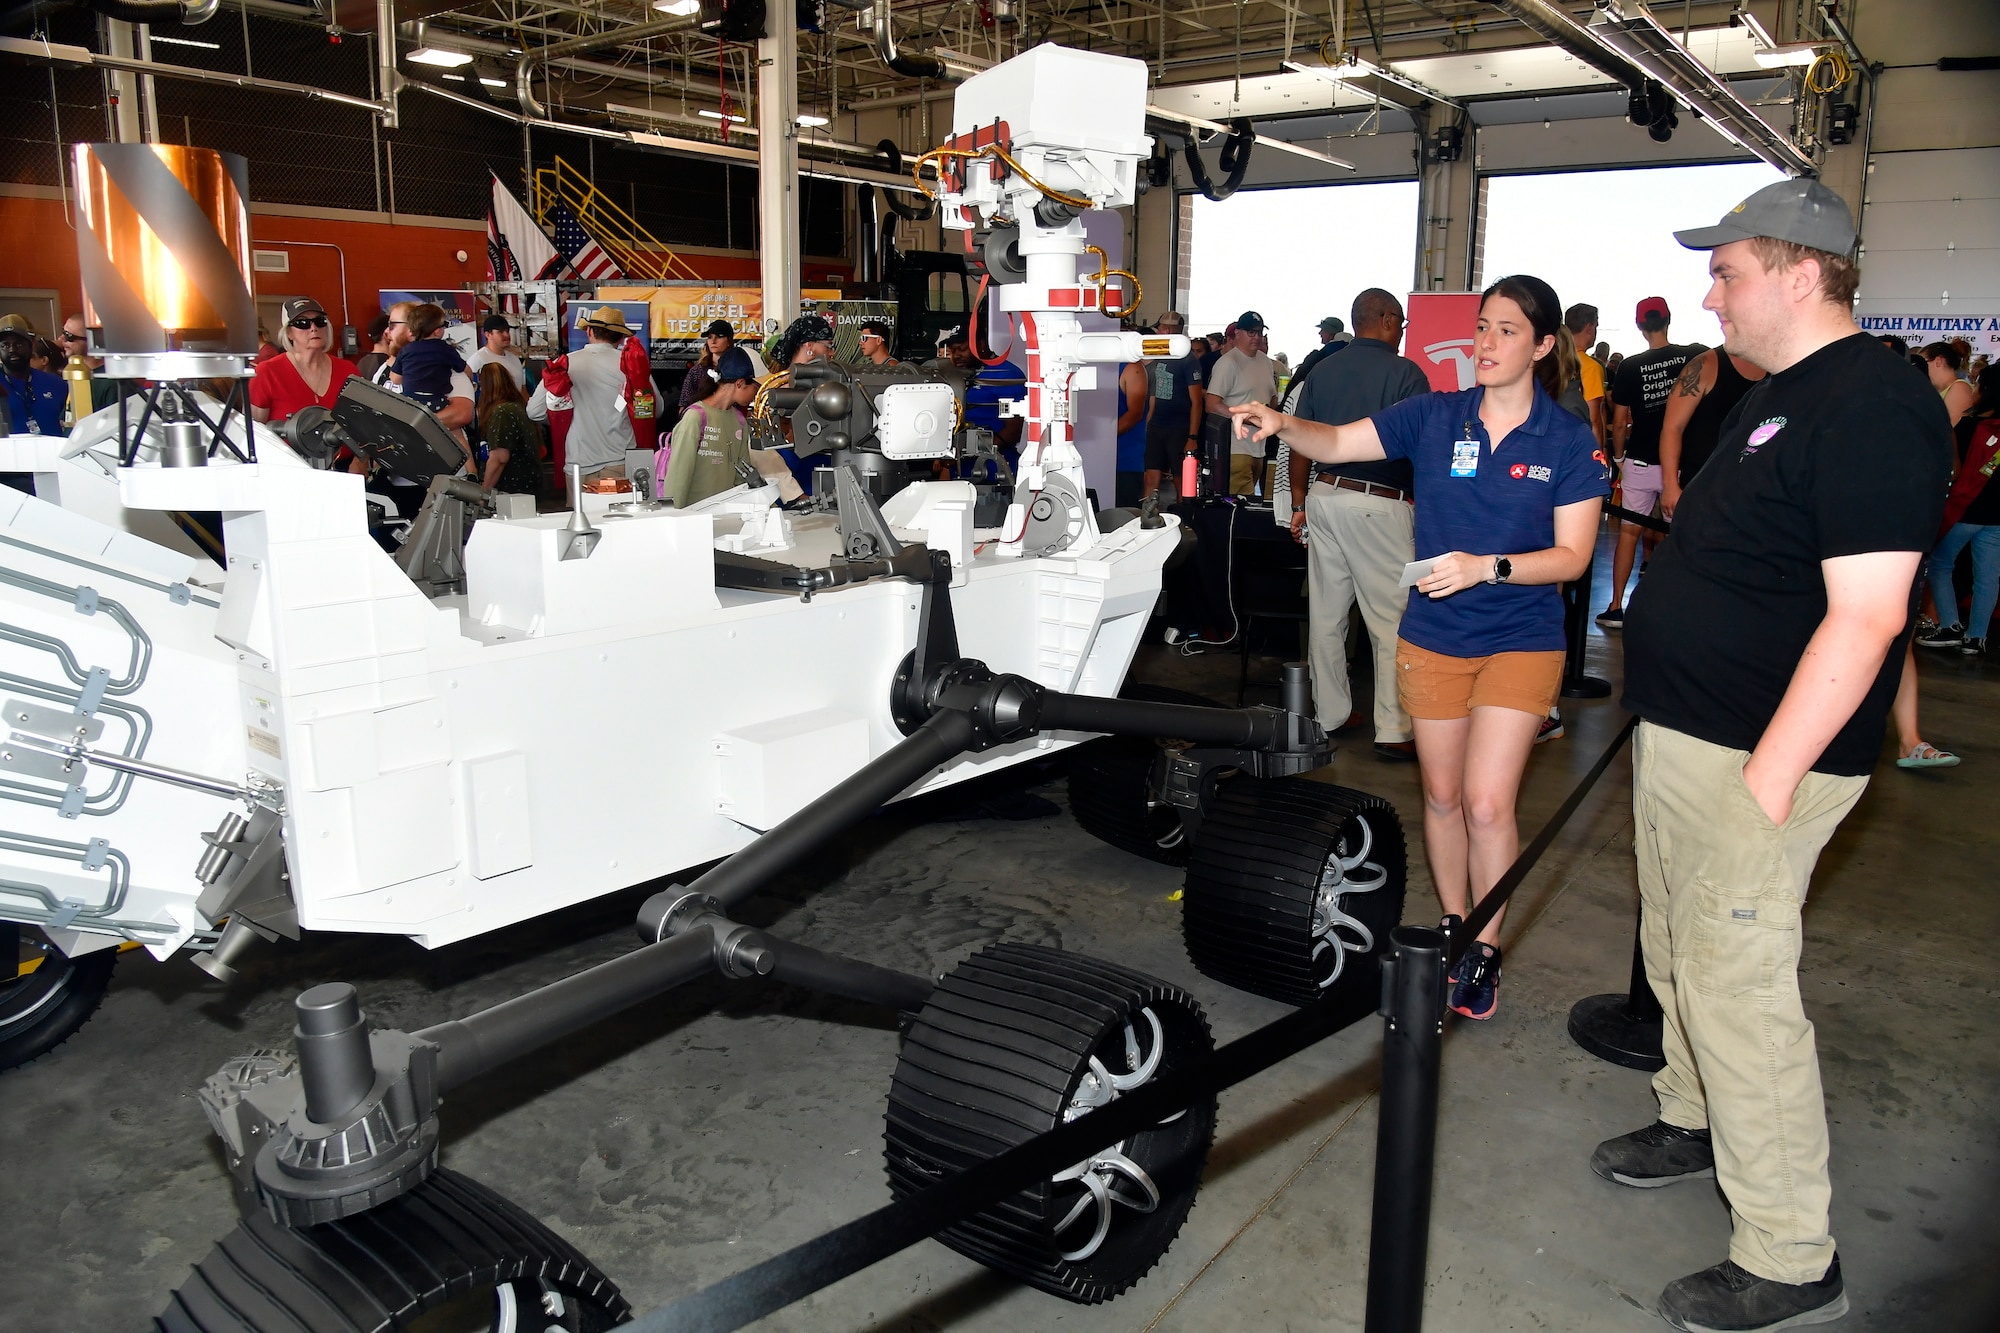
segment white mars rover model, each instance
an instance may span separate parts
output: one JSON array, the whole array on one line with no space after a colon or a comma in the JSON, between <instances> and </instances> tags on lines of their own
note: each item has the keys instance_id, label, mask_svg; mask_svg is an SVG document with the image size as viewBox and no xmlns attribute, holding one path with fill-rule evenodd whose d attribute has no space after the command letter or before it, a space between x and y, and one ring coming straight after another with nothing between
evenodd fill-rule
<instances>
[{"instance_id":1,"label":"white mars rover model","mask_svg":"<svg viewBox=\"0 0 2000 1333\"><path fill-rule=\"evenodd\" d=\"M914 479L967 446L949 384L814 366L765 387L758 429L830 455L838 512L791 514L748 485L690 509L577 493L570 513L474 521L485 499L453 477L463 453L422 409L360 383L285 439L244 419L238 386L254 341L243 218L196 201L242 208L241 161L163 144L79 146L79 249L108 371L158 385L92 417L67 441L9 439L0 469L34 471L38 495L0 490L0 919L33 930L40 959L0 993L0 1042L58 1041L116 946L187 949L220 978L257 938L320 931L399 933L436 946L721 858L711 870L646 902L638 951L507 1004L416 1034L370 1029L353 988L333 983L299 996L299 1053L232 1060L202 1093L249 1210L244 1244L197 1267L160 1326L208 1330L289 1327L273 1310L312 1308L311 1327L386 1329L471 1291L501 1328L538 1308L551 1328L605 1328L626 1312L610 1281L523 1212L437 1165L437 1107L444 1090L701 974L775 979L916 1014L890 1103L889 1179L905 1194L1038 1131L976 1114L980 1096L1018 1095L1056 1125L1181 1065L1208 1047L1207 1022L1185 991L1111 963L1018 946L983 950L941 980L904 976L737 924L730 909L873 808L1102 733L1087 827L1138 852L1188 864L1187 934L1195 964L1214 977L1295 1002L1373 996L1377 942L1401 915L1403 839L1384 801L1294 776L1325 762L1329 747L1306 707L1303 668L1288 668L1284 708L1219 710L1116 697L1179 536L1170 518L1099 530L1070 435L1071 396L1106 362L1185 354L1185 339L1080 331L1075 314L1104 305L1102 281L1079 278L1083 210L1130 203L1143 136L1144 65L1045 45L962 85L950 143L930 155L947 226L974 229L1028 357L1025 442L1016 487L984 531L973 484ZM1213 1126L1212 1102L1044 1181L1037 1209L986 1216L941 1238L1022 1280L1079 1301L1113 1297L1153 1266L1190 1206ZM430 488L428 505L394 559L370 538L360 478L311 465L341 443ZM227 565L199 556L167 516L220 510ZM981 1043L1008 1050L1014 1091L980 1089ZM376 1260L357 1267L341 1236L366 1212ZM439 1243L473 1279L438 1279ZM234 378L221 402L189 381ZM260 1296L234 1300L247 1261Z\"/></svg>"}]
</instances>

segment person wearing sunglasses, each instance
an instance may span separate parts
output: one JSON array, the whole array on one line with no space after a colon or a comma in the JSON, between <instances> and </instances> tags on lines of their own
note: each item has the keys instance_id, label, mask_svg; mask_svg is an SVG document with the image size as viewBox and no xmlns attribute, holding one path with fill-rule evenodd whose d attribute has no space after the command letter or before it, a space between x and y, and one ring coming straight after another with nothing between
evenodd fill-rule
<instances>
[{"instance_id":1,"label":"person wearing sunglasses","mask_svg":"<svg viewBox=\"0 0 2000 1333\"><path fill-rule=\"evenodd\" d=\"M892 354L892 327L884 321L872 319L862 322L859 337L859 349L864 360L876 367L885 368L899 364Z\"/></svg>"},{"instance_id":2,"label":"person wearing sunglasses","mask_svg":"<svg viewBox=\"0 0 2000 1333\"><path fill-rule=\"evenodd\" d=\"M284 354L266 359L258 364L248 392L254 420L277 425L310 404L331 408L344 382L358 372L351 362L331 355L332 327L322 305L310 298L297 298L285 303L281 311Z\"/></svg>"}]
</instances>

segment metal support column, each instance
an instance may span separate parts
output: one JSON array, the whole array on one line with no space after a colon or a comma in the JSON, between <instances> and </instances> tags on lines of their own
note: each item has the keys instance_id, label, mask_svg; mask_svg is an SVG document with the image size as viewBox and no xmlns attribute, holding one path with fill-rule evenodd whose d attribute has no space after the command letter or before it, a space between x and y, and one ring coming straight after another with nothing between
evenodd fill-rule
<instances>
[{"instance_id":1,"label":"metal support column","mask_svg":"<svg viewBox=\"0 0 2000 1333\"><path fill-rule=\"evenodd\" d=\"M783 327L797 315L800 296L800 241L797 134L798 41L796 21L791 7L773 6L767 12L768 35L758 41L758 151L759 249L764 313Z\"/></svg>"},{"instance_id":2,"label":"metal support column","mask_svg":"<svg viewBox=\"0 0 2000 1333\"><path fill-rule=\"evenodd\" d=\"M112 138L119 143L136 143L142 141L137 74L125 69L109 69L104 72L103 77L110 114L107 119ZM129 60L135 59L134 24L117 19L99 18L101 49L105 54Z\"/></svg>"},{"instance_id":3,"label":"metal support column","mask_svg":"<svg viewBox=\"0 0 2000 1333\"><path fill-rule=\"evenodd\" d=\"M144 141L158 144L161 140L159 121L156 81L154 75L146 74L139 77L142 96L142 129ZM142 61L151 62L152 58L150 35L150 25L140 24L134 27L137 57Z\"/></svg>"},{"instance_id":4,"label":"metal support column","mask_svg":"<svg viewBox=\"0 0 2000 1333\"><path fill-rule=\"evenodd\" d=\"M377 0L377 25L374 52L377 63L377 96L384 105L379 117L380 128L393 130L398 127L397 95L400 79L396 66L396 40L394 0Z\"/></svg>"}]
</instances>

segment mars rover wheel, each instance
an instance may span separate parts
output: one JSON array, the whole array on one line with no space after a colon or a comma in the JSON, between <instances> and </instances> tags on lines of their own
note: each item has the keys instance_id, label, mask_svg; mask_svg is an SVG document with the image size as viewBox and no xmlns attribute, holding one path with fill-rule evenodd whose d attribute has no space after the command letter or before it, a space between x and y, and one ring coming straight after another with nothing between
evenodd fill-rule
<instances>
[{"instance_id":1,"label":"mars rover wheel","mask_svg":"<svg viewBox=\"0 0 2000 1333\"><path fill-rule=\"evenodd\" d=\"M1080 1115L1209 1052L1213 1041L1199 1004L1175 986L1113 964L1046 948L1000 944L971 957L943 978L910 1029L890 1092L886 1134L888 1175L898 1199ZM1214 1130L1213 1097L937 1235L944 1245L1025 1283L1077 1302L1096 1303L1120 1294L1150 1270L1171 1244L1191 1207Z\"/></svg>"},{"instance_id":2,"label":"mars rover wheel","mask_svg":"<svg viewBox=\"0 0 2000 1333\"><path fill-rule=\"evenodd\" d=\"M74 958L67 956L33 928L20 928L17 937L11 925L0 933L0 946L11 938L19 939L9 980L0 981L0 1072L25 1064L58 1047L89 1021L103 1000L117 960L117 949L104 949ZM7 949L0 947L0 959L7 957Z\"/></svg>"},{"instance_id":3,"label":"mars rover wheel","mask_svg":"<svg viewBox=\"0 0 2000 1333\"><path fill-rule=\"evenodd\" d=\"M465 1177L440 1169L414 1191L352 1218L306 1229L285 1228L259 1213L246 1218L197 1265L154 1324L163 1333L276 1333L310 1329L317 1333L464 1333L599 1333L629 1319L632 1311L608 1278L528 1213Z\"/></svg>"},{"instance_id":4,"label":"mars rover wheel","mask_svg":"<svg viewBox=\"0 0 2000 1333\"><path fill-rule=\"evenodd\" d=\"M1203 974L1240 989L1292 1004L1306 1004L1336 992L1374 995L1378 982L1377 956L1401 916L1406 878L1406 848L1400 823L1391 804L1371 794L1298 778L1261 781L1241 776L1223 784L1205 816L1189 860L1183 899L1183 934L1191 960Z\"/></svg>"},{"instance_id":5,"label":"mars rover wheel","mask_svg":"<svg viewBox=\"0 0 2000 1333\"><path fill-rule=\"evenodd\" d=\"M1189 850L1181 821L1172 808L1160 802L1154 786L1160 751L1176 742L1129 737L1105 737L1079 745L1072 752L1068 791L1071 810L1082 829L1111 845L1153 861L1178 866L1186 863ZM1211 700L1185 691L1134 683L1121 691L1121 697L1143 701L1205 707L1218 706Z\"/></svg>"}]
</instances>

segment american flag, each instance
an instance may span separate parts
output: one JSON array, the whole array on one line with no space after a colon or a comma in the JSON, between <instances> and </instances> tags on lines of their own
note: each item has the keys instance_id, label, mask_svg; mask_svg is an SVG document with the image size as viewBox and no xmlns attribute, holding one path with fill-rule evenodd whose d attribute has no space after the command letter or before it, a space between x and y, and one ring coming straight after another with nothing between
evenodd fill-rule
<instances>
[{"instance_id":1,"label":"american flag","mask_svg":"<svg viewBox=\"0 0 2000 1333\"><path fill-rule=\"evenodd\" d=\"M619 267L587 231L570 208L559 201L554 204L549 215L556 247L579 279L591 281L622 277Z\"/></svg>"}]
</instances>

